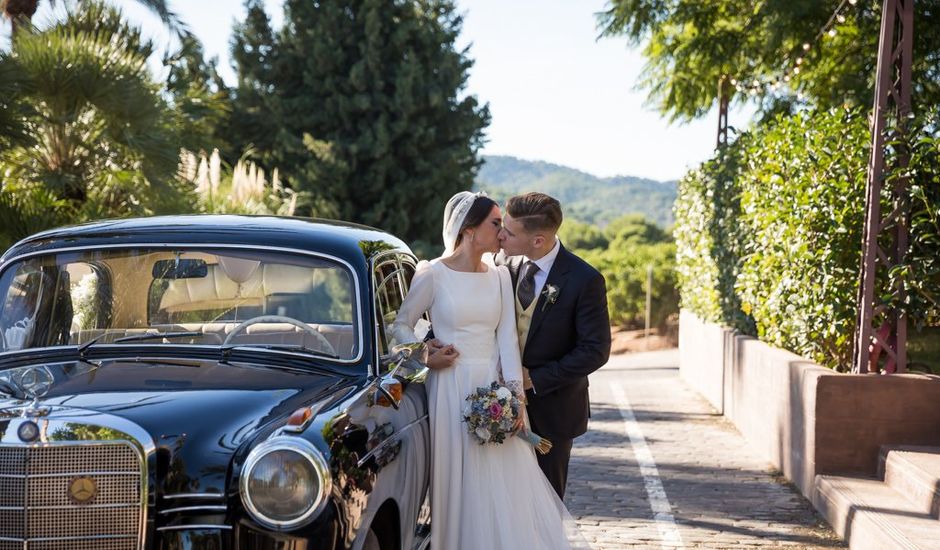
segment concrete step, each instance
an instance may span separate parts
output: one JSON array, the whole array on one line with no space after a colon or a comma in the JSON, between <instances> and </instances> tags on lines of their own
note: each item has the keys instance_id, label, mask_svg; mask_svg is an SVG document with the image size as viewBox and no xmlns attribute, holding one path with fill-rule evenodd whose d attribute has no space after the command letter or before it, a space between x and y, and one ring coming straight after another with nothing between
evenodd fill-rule
<instances>
[{"instance_id":1,"label":"concrete step","mask_svg":"<svg viewBox=\"0 0 940 550\"><path fill-rule=\"evenodd\" d=\"M940 520L940 447L891 446L882 448L879 464L879 474L888 485L917 505L918 510Z\"/></svg>"},{"instance_id":2,"label":"concrete step","mask_svg":"<svg viewBox=\"0 0 940 550\"><path fill-rule=\"evenodd\" d=\"M819 475L815 479L814 505L827 520L839 536L843 538L852 550L882 550L887 549L910 550L940 550L940 521L919 510L915 504L881 480Z\"/></svg>"}]
</instances>

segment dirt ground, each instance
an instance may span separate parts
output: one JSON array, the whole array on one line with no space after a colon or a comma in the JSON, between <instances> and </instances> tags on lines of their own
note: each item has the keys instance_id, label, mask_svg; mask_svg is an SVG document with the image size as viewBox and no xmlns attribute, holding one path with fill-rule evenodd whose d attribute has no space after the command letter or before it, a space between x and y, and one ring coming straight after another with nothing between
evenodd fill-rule
<instances>
[{"instance_id":1,"label":"dirt ground","mask_svg":"<svg viewBox=\"0 0 940 550\"><path fill-rule=\"evenodd\" d=\"M645 338L645 333L644 329L636 330L626 330L619 327L611 327L612 343L611 354L618 354L675 348L678 344L678 327L669 325L663 333L655 329L651 330L649 338Z\"/></svg>"}]
</instances>

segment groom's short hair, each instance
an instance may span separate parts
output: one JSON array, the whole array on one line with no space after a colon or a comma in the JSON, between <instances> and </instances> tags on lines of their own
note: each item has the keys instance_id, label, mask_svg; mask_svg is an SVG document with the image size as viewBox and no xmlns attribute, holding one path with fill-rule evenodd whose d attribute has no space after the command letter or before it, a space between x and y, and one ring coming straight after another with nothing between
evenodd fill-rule
<instances>
[{"instance_id":1,"label":"groom's short hair","mask_svg":"<svg viewBox=\"0 0 940 550\"><path fill-rule=\"evenodd\" d=\"M528 233L542 231L556 232L561 225L563 218L562 211L558 200L543 193L531 192L522 195L511 197L506 204L506 211L514 219L519 221Z\"/></svg>"}]
</instances>

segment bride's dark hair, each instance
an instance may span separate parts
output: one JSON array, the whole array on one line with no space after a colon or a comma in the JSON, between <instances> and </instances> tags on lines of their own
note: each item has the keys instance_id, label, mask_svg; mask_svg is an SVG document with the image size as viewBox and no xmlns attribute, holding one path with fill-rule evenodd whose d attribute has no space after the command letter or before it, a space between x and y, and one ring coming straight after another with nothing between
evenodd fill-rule
<instances>
[{"instance_id":1,"label":"bride's dark hair","mask_svg":"<svg viewBox=\"0 0 940 550\"><path fill-rule=\"evenodd\" d=\"M475 199L464 220L461 226L456 239L455 246L459 246L462 241L464 231L469 228L475 228L479 226L486 220L493 208L497 203L492 199L486 196L481 195Z\"/></svg>"}]
</instances>

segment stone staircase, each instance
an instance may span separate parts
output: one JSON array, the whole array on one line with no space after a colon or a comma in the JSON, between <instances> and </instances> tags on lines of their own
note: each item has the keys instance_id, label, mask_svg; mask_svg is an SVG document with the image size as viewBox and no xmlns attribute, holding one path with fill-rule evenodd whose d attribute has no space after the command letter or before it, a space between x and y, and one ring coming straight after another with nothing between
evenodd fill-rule
<instances>
[{"instance_id":1,"label":"stone staircase","mask_svg":"<svg viewBox=\"0 0 940 550\"><path fill-rule=\"evenodd\" d=\"M814 505L853 550L940 549L940 447L889 446L881 448L878 479L821 475L815 477Z\"/></svg>"}]
</instances>

